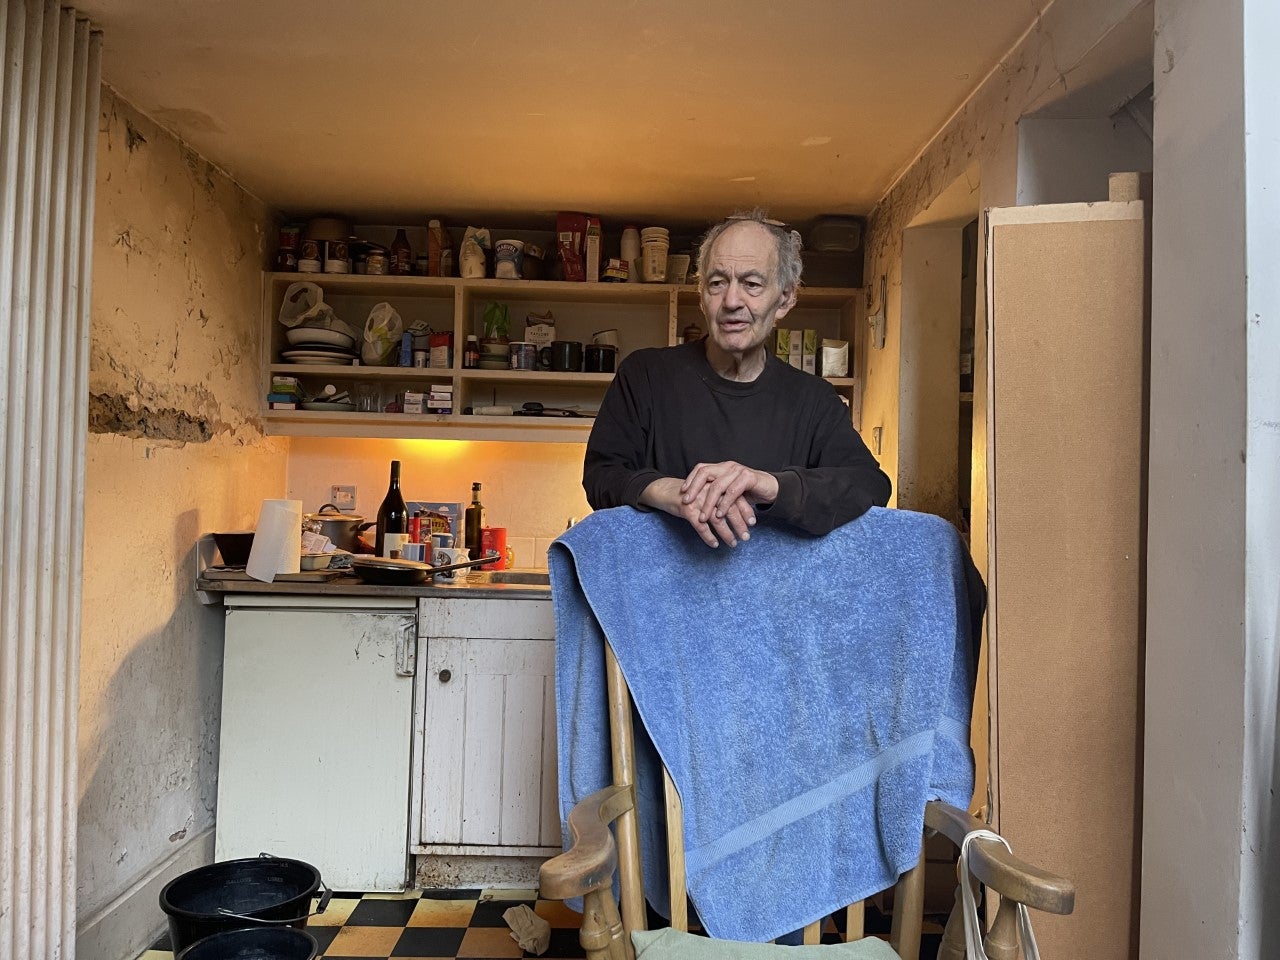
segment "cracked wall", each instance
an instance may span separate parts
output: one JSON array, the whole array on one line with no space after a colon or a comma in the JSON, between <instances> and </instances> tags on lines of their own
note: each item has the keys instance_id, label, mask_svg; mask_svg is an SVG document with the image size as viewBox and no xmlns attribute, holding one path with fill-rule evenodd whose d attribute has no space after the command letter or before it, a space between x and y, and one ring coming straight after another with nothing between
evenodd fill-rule
<instances>
[{"instance_id":1,"label":"cracked wall","mask_svg":"<svg viewBox=\"0 0 1280 960\"><path fill-rule=\"evenodd\" d=\"M193 547L198 536L214 530L252 527L260 499L283 495L287 442L263 436L257 417L257 365L261 278L272 222L269 209L105 87L100 119L94 236L80 701L79 913L82 921L106 907L173 854L207 858L215 806L222 636L222 609L201 607L193 593Z\"/></svg>"}]
</instances>

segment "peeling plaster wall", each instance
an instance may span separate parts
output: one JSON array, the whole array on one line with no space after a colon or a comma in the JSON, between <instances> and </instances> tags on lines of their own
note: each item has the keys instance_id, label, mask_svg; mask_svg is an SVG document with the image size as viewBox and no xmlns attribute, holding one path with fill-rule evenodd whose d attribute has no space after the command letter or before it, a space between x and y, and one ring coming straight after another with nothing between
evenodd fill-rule
<instances>
[{"instance_id":1,"label":"peeling plaster wall","mask_svg":"<svg viewBox=\"0 0 1280 960\"><path fill-rule=\"evenodd\" d=\"M82 920L101 910L214 824L222 637L222 610L199 606L192 588L194 542L203 532L252 526L260 498L282 495L288 445L263 436L256 420L259 292L271 219L266 207L104 87L101 108L95 223L80 700L78 908Z\"/></svg>"}]
</instances>

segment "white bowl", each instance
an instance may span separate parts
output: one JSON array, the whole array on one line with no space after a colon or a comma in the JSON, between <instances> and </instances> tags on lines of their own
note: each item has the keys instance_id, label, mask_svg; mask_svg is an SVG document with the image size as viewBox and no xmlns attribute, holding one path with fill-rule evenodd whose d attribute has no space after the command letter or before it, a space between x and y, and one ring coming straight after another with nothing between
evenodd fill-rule
<instances>
[{"instance_id":1,"label":"white bowl","mask_svg":"<svg viewBox=\"0 0 1280 960\"><path fill-rule=\"evenodd\" d=\"M323 344L349 348L354 346L354 339L350 336L337 330L315 327L309 327L304 325L287 329L285 335L289 344Z\"/></svg>"},{"instance_id":2,"label":"white bowl","mask_svg":"<svg viewBox=\"0 0 1280 960\"><path fill-rule=\"evenodd\" d=\"M304 571L316 570L320 570L328 568L332 558L332 554L307 554L303 553L300 558L300 569Z\"/></svg>"}]
</instances>

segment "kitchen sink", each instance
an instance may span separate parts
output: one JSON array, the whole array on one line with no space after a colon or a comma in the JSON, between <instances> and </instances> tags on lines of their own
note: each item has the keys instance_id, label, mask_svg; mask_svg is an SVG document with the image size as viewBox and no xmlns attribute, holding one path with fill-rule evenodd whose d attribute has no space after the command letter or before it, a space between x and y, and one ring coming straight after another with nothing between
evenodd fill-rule
<instances>
[{"instance_id":1,"label":"kitchen sink","mask_svg":"<svg viewBox=\"0 0 1280 960\"><path fill-rule=\"evenodd\" d=\"M486 579L492 584L513 584L526 585L549 586L549 573L544 571L499 570L499 571L486 571Z\"/></svg>"}]
</instances>

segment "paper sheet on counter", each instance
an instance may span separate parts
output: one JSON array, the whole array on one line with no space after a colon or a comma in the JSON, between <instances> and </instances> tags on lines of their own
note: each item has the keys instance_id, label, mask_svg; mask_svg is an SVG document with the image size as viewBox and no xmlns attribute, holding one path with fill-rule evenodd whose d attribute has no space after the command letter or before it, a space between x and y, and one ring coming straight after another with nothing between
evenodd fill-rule
<instances>
[{"instance_id":1,"label":"paper sheet on counter","mask_svg":"<svg viewBox=\"0 0 1280 960\"><path fill-rule=\"evenodd\" d=\"M279 574L300 573L302 500L263 500L255 530L255 536L245 570L251 578L270 583Z\"/></svg>"}]
</instances>

